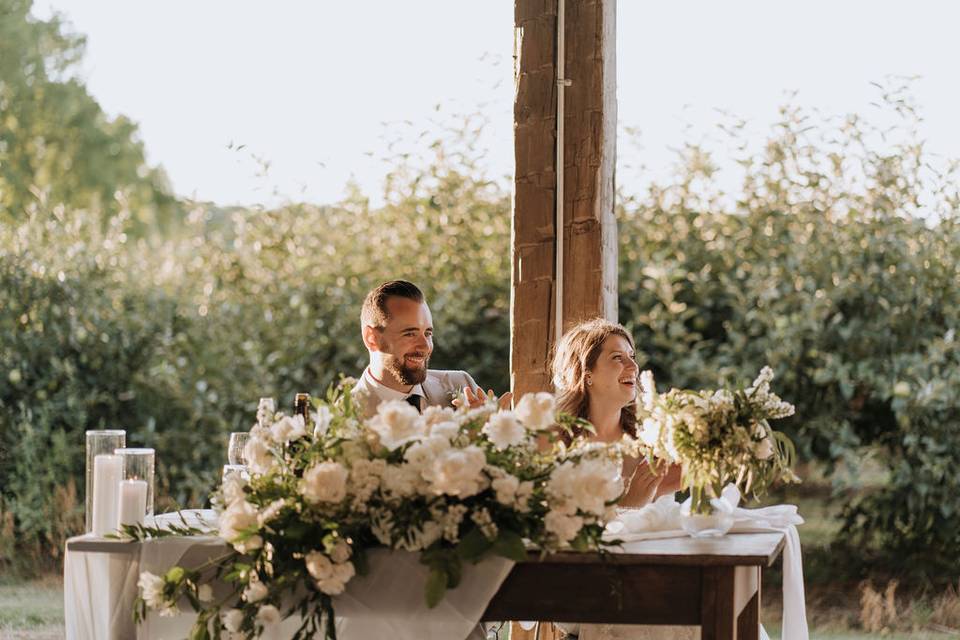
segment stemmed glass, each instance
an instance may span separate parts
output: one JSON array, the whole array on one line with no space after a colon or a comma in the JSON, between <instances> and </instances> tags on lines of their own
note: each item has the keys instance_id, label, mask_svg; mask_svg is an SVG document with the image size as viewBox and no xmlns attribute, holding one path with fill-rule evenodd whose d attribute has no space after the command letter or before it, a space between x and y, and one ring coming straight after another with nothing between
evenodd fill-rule
<instances>
[{"instance_id":1,"label":"stemmed glass","mask_svg":"<svg viewBox=\"0 0 960 640\"><path fill-rule=\"evenodd\" d=\"M232 432L230 435L228 449L228 462L232 465L245 465L246 461L243 452L250 436L249 432Z\"/></svg>"}]
</instances>

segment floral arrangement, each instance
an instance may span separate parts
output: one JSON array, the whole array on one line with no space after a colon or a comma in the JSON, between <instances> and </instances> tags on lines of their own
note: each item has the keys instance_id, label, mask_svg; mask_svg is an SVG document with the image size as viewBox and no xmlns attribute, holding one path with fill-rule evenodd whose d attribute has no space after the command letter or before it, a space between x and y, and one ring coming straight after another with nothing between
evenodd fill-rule
<instances>
[{"instance_id":1,"label":"floral arrangement","mask_svg":"<svg viewBox=\"0 0 960 640\"><path fill-rule=\"evenodd\" d=\"M769 389L774 373L769 367L764 367L752 385L746 389L706 391L672 389L663 394L657 394L652 373L646 370L640 376L642 400L638 407L638 438L628 449L646 455L651 464L680 464L685 485L691 490L691 513L706 513L710 511L711 499L719 498L724 485L734 483L743 495L759 495L775 480L797 481L791 469L795 449L788 437L770 427L769 421L793 415L794 406L782 400Z\"/></svg>"},{"instance_id":2,"label":"floral arrangement","mask_svg":"<svg viewBox=\"0 0 960 640\"><path fill-rule=\"evenodd\" d=\"M191 638L256 637L287 615L297 612L303 622L294 638L335 637L333 597L343 592L353 576L366 571L365 552L376 547L420 552L420 561L430 568L425 597L431 607L458 584L464 562L476 562L491 553L522 561L530 544L544 553L567 547L584 550L601 548L603 528L623 490L618 447L590 446L564 447L554 426L570 430L576 420L556 415L553 396L543 393L524 395L513 411L498 410L492 400L479 408L428 408L422 414L403 401L382 403L374 417L362 420L349 391L354 381L346 379L317 404L309 420L276 412L272 401L262 401L244 453L251 477L227 476L216 497L220 505L219 533L233 548L228 554L192 571L178 566L161 576L142 573L137 613L141 620L149 606L163 615L175 613L177 600L186 599L199 614ZM233 587L217 599L208 585L216 579Z\"/></svg>"}]
</instances>

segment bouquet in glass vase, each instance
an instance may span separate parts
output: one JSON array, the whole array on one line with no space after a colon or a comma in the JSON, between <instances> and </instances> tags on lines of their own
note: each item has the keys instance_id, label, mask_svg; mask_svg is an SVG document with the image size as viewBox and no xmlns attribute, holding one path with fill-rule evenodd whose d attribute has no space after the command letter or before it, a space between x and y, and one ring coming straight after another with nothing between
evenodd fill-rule
<instances>
[{"instance_id":1,"label":"bouquet in glass vase","mask_svg":"<svg viewBox=\"0 0 960 640\"><path fill-rule=\"evenodd\" d=\"M695 391L674 388L663 394L657 394L652 373L647 370L641 374L642 401L638 407L638 438L634 444L637 452L646 456L651 465L679 464L682 469L683 484L690 492L690 501L682 507L685 518L684 527L693 535L722 535L733 523L733 506L721 498L722 490L729 484L734 484L743 496L760 496L775 480L798 481L791 469L794 456L794 446L787 436L771 427L770 421L793 415L795 408L772 392L769 386L774 377L772 369L764 367L752 385L746 388Z\"/></svg>"}]
</instances>

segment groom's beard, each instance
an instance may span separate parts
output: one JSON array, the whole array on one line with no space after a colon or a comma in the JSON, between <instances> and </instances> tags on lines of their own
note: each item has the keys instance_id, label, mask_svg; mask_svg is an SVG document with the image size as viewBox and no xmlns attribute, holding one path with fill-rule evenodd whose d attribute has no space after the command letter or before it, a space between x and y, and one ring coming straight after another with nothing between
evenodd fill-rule
<instances>
[{"instance_id":1,"label":"groom's beard","mask_svg":"<svg viewBox=\"0 0 960 640\"><path fill-rule=\"evenodd\" d=\"M398 357L391 355L384 358L384 367L403 385L411 385L421 384L426 378L429 356L425 354L422 366L409 366L406 364L405 357ZM418 353L409 355L422 356L423 354Z\"/></svg>"}]
</instances>

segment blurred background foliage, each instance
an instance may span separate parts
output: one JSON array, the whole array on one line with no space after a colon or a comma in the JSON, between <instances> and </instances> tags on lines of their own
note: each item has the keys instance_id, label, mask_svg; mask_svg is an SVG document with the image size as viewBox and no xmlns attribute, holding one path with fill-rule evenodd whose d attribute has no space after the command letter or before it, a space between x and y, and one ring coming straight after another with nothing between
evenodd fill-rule
<instances>
[{"instance_id":1,"label":"blurred background foliage","mask_svg":"<svg viewBox=\"0 0 960 640\"><path fill-rule=\"evenodd\" d=\"M424 286L437 324L435 366L467 368L481 384L503 391L509 383L510 183L484 175L476 140L483 121L472 115L437 137L424 158L394 157L382 206L373 207L357 188L335 205L294 204L274 210L226 208L175 199L158 168L147 167L134 125L123 118L109 120L73 73L83 40L65 33L55 19L41 23L30 18L28 0L0 1L0 563L56 567L65 538L82 528L84 430L126 427L129 443L158 449L159 508L202 505L224 461L228 432L249 428L259 396L275 396L287 407L296 391L319 392L341 373L357 375L366 363L357 324L365 291L386 278L405 277ZM788 105L759 151L747 145L742 122L722 122L743 172L742 188L734 195L720 191L710 152L693 144L683 147L674 179L638 193L620 185L620 320L634 332L643 366L653 368L662 386L702 387L749 380L768 362L778 373L777 392L798 405L797 416L785 425L807 459L819 461L834 484L829 502L842 519L831 556L855 575L884 571L918 578L951 579L960 569L960 348L958 344L960 249L956 165L929 158L916 136L917 113L904 86L883 87L884 114L895 121L880 128L857 116L826 118ZM866 463L880 474L869 488L854 482Z\"/></svg>"}]
</instances>

